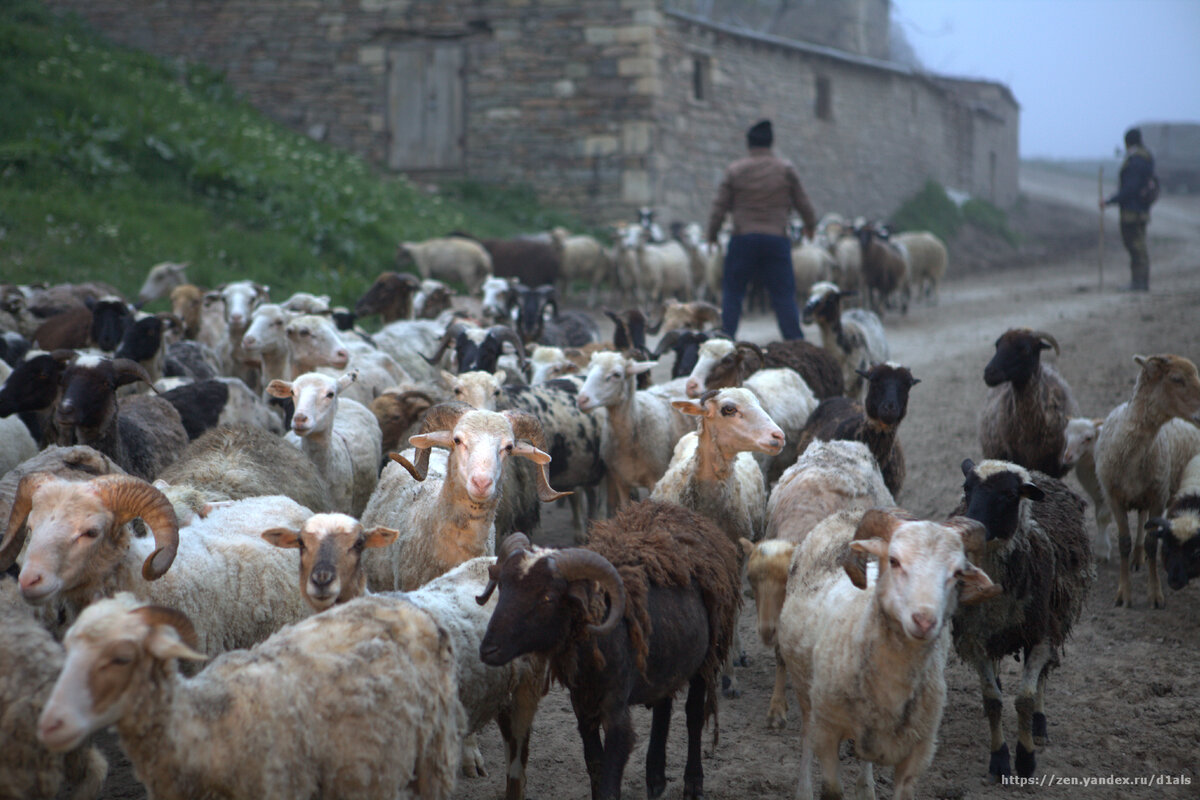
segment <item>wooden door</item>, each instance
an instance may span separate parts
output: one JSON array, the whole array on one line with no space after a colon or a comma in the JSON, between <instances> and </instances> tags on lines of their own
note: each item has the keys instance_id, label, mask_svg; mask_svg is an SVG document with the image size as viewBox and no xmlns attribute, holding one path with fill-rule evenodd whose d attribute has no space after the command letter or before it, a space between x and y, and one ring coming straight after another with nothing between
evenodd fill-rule
<instances>
[{"instance_id":1,"label":"wooden door","mask_svg":"<svg viewBox=\"0 0 1200 800\"><path fill-rule=\"evenodd\" d=\"M464 160L464 74L465 54L463 44L423 43L394 48L389 55L388 104L388 122L391 138L388 165L397 170L440 170L461 168Z\"/></svg>"}]
</instances>

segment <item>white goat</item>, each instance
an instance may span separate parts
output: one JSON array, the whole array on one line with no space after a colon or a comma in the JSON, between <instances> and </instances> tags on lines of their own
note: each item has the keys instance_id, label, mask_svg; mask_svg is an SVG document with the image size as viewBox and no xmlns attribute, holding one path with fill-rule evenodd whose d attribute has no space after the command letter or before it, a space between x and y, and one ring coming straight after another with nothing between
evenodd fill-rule
<instances>
[{"instance_id":1,"label":"white goat","mask_svg":"<svg viewBox=\"0 0 1200 800\"><path fill-rule=\"evenodd\" d=\"M1074 475L1091 500L1096 527L1096 537L1094 550L1099 558L1107 563L1111 557L1112 538L1109 528L1113 520L1096 472L1095 445L1104 420L1081 417L1073 417L1068 420L1065 432L1065 443L1061 458L1062 465L1067 468L1074 467Z\"/></svg>"},{"instance_id":2,"label":"white goat","mask_svg":"<svg viewBox=\"0 0 1200 800\"><path fill-rule=\"evenodd\" d=\"M376 485L382 449L382 433L376 416L366 406L342 396L358 375L353 370L336 379L320 373L307 373L290 382L275 380L266 389L272 396L292 399L295 409L291 423L292 430L301 440L301 448L317 467L329 488L334 509L356 515L362 512Z\"/></svg>"},{"instance_id":3,"label":"white goat","mask_svg":"<svg viewBox=\"0 0 1200 800\"><path fill-rule=\"evenodd\" d=\"M856 756L864 762L857 788L859 798L874 795L873 764L895 765L894 787L896 800L912 800L917 781L932 760L946 696L945 669L950 644L949 621L958 603L958 590L982 596L996 589L985 574L966 561L963 536L982 534L977 524L963 520L942 524L924 521L905 521L884 510L871 510L860 519L850 512L839 512L813 529L795 552L779 629L779 649L797 690L802 717L801 763L796 798L812 799L811 766L815 751L822 769L821 797L842 797L838 751L841 741L854 739ZM856 587L838 564L838 555L848 547L851 553L876 556L879 563L875 578L864 592Z\"/></svg>"},{"instance_id":4,"label":"white goat","mask_svg":"<svg viewBox=\"0 0 1200 800\"><path fill-rule=\"evenodd\" d=\"M455 782L464 720L455 682L454 655L450 639L429 614L402 599L361 599L284 629L251 650L225 653L191 679L178 675L177 660L202 660L188 616L172 608L142 604L126 593L88 608L66 635L67 661L39 721L38 736L53 752L74 747L93 732L114 723L123 748L152 797L362 798L366 800L449 798ZM98 696L93 689L99 669L105 677L106 693ZM264 742L285 742L286 746L263 747Z\"/></svg>"}]
</instances>

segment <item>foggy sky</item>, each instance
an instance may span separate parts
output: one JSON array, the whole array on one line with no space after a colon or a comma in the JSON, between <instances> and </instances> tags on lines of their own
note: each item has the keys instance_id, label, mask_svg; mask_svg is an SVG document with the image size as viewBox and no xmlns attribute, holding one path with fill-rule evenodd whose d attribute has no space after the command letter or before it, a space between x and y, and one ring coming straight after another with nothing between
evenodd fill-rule
<instances>
[{"instance_id":1,"label":"foggy sky","mask_svg":"<svg viewBox=\"0 0 1200 800\"><path fill-rule=\"evenodd\" d=\"M1008 84L1021 106L1020 150L1022 157L1083 158L1112 157L1114 148L1120 146L1124 130L1134 123L1153 121L1200 121L1200 0L892 0L893 24L900 24L925 68L937 73L997 80Z\"/></svg>"}]
</instances>

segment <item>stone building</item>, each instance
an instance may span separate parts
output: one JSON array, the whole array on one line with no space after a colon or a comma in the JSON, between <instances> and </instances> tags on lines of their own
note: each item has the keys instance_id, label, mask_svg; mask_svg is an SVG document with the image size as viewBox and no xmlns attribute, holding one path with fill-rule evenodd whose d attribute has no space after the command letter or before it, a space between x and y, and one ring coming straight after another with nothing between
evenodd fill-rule
<instances>
[{"instance_id":1,"label":"stone building","mask_svg":"<svg viewBox=\"0 0 1200 800\"><path fill-rule=\"evenodd\" d=\"M744 152L744 129L761 117L774 119L778 152L795 161L818 211L884 216L930 179L1006 206L1017 195L1018 105L1002 83L928 75L878 57L887 37L888 0L806 0L818 39L822 10L853 8L851 22L827 25L827 45L752 33L713 22L667 0L142 0L46 0L55 9L76 12L115 41L166 57L198 62L220 71L252 104L289 126L419 178L456 177L531 184L547 203L573 208L594 223L625 218L638 206L654 206L663 220L703 218L725 164Z\"/></svg>"}]
</instances>

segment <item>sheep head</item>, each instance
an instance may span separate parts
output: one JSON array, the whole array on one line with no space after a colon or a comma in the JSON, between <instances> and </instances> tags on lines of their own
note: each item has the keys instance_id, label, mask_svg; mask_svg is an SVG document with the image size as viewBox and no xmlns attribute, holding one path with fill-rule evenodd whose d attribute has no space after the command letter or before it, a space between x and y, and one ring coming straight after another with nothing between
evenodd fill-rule
<instances>
[{"instance_id":1,"label":"sheep head","mask_svg":"<svg viewBox=\"0 0 1200 800\"><path fill-rule=\"evenodd\" d=\"M500 589L498 601L480 646L480 657L487 665L500 666L525 653L555 651L570 641L571 634L586 624L585 634L598 637L610 634L623 618L626 599L623 583L615 567L600 555L584 548L573 548L555 551L532 548L524 534L511 534L498 552L496 564L489 568L489 583L483 594L476 598L481 605L486 603L495 589ZM592 588L595 582L609 599L609 608L600 624L591 622Z\"/></svg>"},{"instance_id":2,"label":"sheep head","mask_svg":"<svg viewBox=\"0 0 1200 800\"><path fill-rule=\"evenodd\" d=\"M71 351L65 351L65 355L71 362L64 370L61 379L63 393L55 412L55 422L62 426L97 430L104 429L112 420L117 411L116 388L139 380L152 386L153 381L147 371L137 362L121 358L111 359L87 355L78 357ZM61 360L64 356L64 350L51 354Z\"/></svg>"},{"instance_id":3,"label":"sheep head","mask_svg":"<svg viewBox=\"0 0 1200 800\"><path fill-rule=\"evenodd\" d=\"M359 317L375 314L382 314L387 320L406 319L413 317L413 296L420 287L420 283L411 273L385 272L380 275L356 303L353 312Z\"/></svg>"},{"instance_id":4,"label":"sheep head","mask_svg":"<svg viewBox=\"0 0 1200 800\"><path fill-rule=\"evenodd\" d=\"M1050 334L1025 328L1015 328L1007 331L997 339L995 345L996 351L984 370L984 381L990 388L1010 381L1017 387L1023 387L1032 379L1039 369L1041 351L1052 348L1058 353L1059 349L1058 343Z\"/></svg>"},{"instance_id":5,"label":"sheep head","mask_svg":"<svg viewBox=\"0 0 1200 800\"><path fill-rule=\"evenodd\" d=\"M856 374L865 379L868 385L864 406L865 413L872 422L887 428L892 428L899 424L906 415L909 390L921 381L913 377L909 369L898 364L889 362L872 365L869 370L856 370Z\"/></svg>"},{"instance_id":6,"label":"sheep head","mask_svg":"<svg viewBox=\"0 0 1200 800\"><path fill-rule=\"evenodd\" d=\"M277 547L299 549L300 588L307 602L318 612L338 603L344 603L366 592L366 576L360 565L363 549L386 547L396 540L399 531L383 527L365 530L359 521L344 514L315 514L304 522L301 529L275 528L262 532L262 538Z\"/></svg>"},{"instance_id":7,"label":"sheep head","mask_svg":"<svg viewBox=\"0 0 1200 800\"><path fill-rule=\"evenodd\" d=\"M990 548L1008 541L1022 529L1028 526L1031 513L1030 503L1043 500L1046 494L1035 484L1029 471L1018 465L1000 460L985 460L976 465L970 458L962 462L965 516L981 523L986 530L985 540Z\"/></svg>"},{"instance_id":8,"label":"sheep head","mask_svg":"<svg viewBox=\"0 0 1200 800\"><path fill-rule=\"evenodd\" d=\"M732 460L739 451L760 452L776 456L786 443L783 432L764 410L754 394L745 388L727 388L707 391L699 400L672 400L672 406L683 414L700 417L700 440L710 439L725 459Z\"/></svg>"},{"instance_id":9,"label":"sheep head","mask_svg":"<svg viewBox=\"0 0 1200 800\"><path fill-rule=\"evenodd\" d=\"M197 651L197 638L191 622L183 613L173 609L139 603L131 594L121 593L116 598L102 600L86 608L65 636L66 660L39 719L37 736L51 752L65 752L77 747L88 735L120 719L129 707L139 702L139 688L147 685L164 664L180 659L201 661L207 657Z\"/></svg>"},{"instance_id":10,"label":"sheep head","mask_svg":"<svg viewBox=\"0 0 1200 800\"><path fill-rule=\"evenodd\" d=\"M19 578L21 591L27 602L42 603L62 593L97 587L102 577L118 563L129 546L129 539L122 527L135 518L142 518L154 533L155 549L142 564L142 577L147 580L159 579L171 566L178 547L178 523L172 505L164 495L144 480L125 475L104 475L85 482L67 481L48 473L31 473L20 480L0 550L0 570L9 568L28 539L29 544Z\"/></svg>"},{"instance_id":11,"label":"sheep head","mask_svg":"<svg viewBox=\"0 0 1200 800\"><path fill-rule=\"evenodd\" d=\"M353 370L336 378L316 372L303 374L291 382L275 379L267 387L267 393L278 398L289 398L293 400L295 410L291 422L292 431L302 438L314 434L323 435L332 431L336 414L338 396L358 379L358 370Z\"/></svg>"},{"instance_id":12,"label":"sheep head","mask_svg":"<svg viewBox=\"0 0 1200 800\"><path fill-rule=\"evenodd\" d=\"M1172 418L1181 418L1200 426L1200 376L1194 363L1185 357L1168 354L1149 356L1134 355L1134 361L1142 368L1134 387L1134 396L1143 395L1148 397L1149 413L1152 417L1165 421Z\"/></svg>"}]
</instances>

